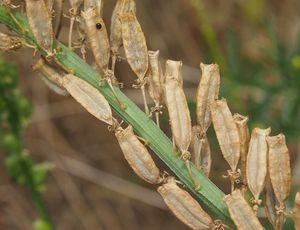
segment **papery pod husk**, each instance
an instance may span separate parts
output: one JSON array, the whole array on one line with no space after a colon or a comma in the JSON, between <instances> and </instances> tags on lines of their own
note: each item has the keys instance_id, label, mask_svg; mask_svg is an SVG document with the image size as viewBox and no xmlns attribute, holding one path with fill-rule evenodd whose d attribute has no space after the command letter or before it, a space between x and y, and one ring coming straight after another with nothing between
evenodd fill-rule
<instances>
[{"instance_id":1,"label":"papery pod husk","mask_svg":"<svg viewBox=\"0 0 300 230\"><path fill-rule=\"evenodd\" d=\"M192 129L192 139L190 147L191 147L191 151L193 162L198 169L202 170L208 178L210 173L212 160L211 155L211 150L210 145L208 139L206 135L202 135L202 129L198 126L193 126Z\"/></svg>"},{"instance_id":2,"label":"papery pod husk","mask_svg":"<svg viewBox=\"0 0 300 230\"><path fill-rule=\"evenodd\" d=\"M71 6L72 9L76 12L77 12L79 8L82 4L84 0L69 0L69 2Z\"/></svg>"},{"instance_id":3,"label":"papery pod husk","mask_svg":"<svg viewBox=\"0 0 300 230\"><path fill-rule=\"evenodd\" d=\"M50 16L52 13L52 21L53 29L55 37L58 37L59 31L60 33L61 25L61 21L63 13L63 10L64 0L47 0L46 3L48 8L50 12Z\"/></svg>"},{"instance_id":4,"label":"papery pod husk","mask_svg":"<svg viewBox=\"0 0 300 230\"><path fill-rule=\"evenodd\" d=\"M247 182L248 186L254 197L254 202L259 204L259 196L263 189L265 184L265 180L267 173L267 153L268 149L267 144L266 137L270 134L271 130L270 128L265 129L255 128L252 131L249 145L249 149L247 157L247 164L246 168Z\"/></svg>"},{"instance_id":5,"label":"papery pod husk","mask_svg":"<svg viewBox=\"0 0 300 230\"><path fill-rule=\"evenodd\" d=\"M300 193L299 191L296 193L294 206L293 211L293 215L294 225L296 230L300 230Z\"/></svg>"},{"instance_id":6,"label":"papery pod husk","mask_svg":"<svg viewBox=\"0 0 300 230\"><path fill-rule=\"evenodd\" d=\"M42 75L42 79L49 88L58 94L65 96L69 95L68 91L63 87L62 83L62 79L63 75L56 70L50 66L41 58L32 66L33 71L37 71Z\"/></svg>"},{"instance_id":7,"label":"papery pod husk","mask_svg":"<svg viewBox=\"0 0 300 230\"><path fill-rule=\"evenodd\" d=\"M122 38L125 52L126 58L131 68L141 82L142 82L144 78L148 68L148 53L145 36L139 23L134 12L132 11L121 15Z\"/></svg>"},{"instance_id":8,"label":"papery pod husk","mask_svg":"<svg viewBox=\"0 0 300 230\"><path fill-rule=\"evenodd\" d=\"M120 16L128 12L136 12L136 5L135 0L118 0L113 11L111 19L111 30L110 37L111 47L112 53L116 55L117 54L119 49L122 45L122 30L121 25Z\"/></svg>"},{"instance_id":9,"label":"papery pod husk","mask_svg":"<svg viewBox=\"0 0 300 230\"><path fill-rule=\"evenodd\" d=\"M238 190L234 190L231 195L226 195L223 199L227 205L230 215L235 224L239 230L262 230L264 229L258 219L255 215L251 208L243 197L242 193Z\"/></svg>"},{"instance_id":10,"label":"papery pod husk","mask_svg":"<svg viewBox=\"0 0 300 230\"><path fill-rule=\"evenodd\" d=\"M160 176L160 172L153 160L150 154L146 148L138 139L133 132L132 126L128 126L126 129L118 128L115 134L126 160L137 175L146 181L152 184L157 184L162 182L162 178Z\"/></svg>"},{"instance_id":11,"label":"papery pod husk","mask_svg":"<svg viewBox=\"0 0 300 230\"><path fill-rule=\"evenodd\" d=\"M265 199L264 206L265 212L269 221L272 225L274 227L275 227L276 217L276 208L275 208L278 204L278 203L275 196L270 179L268 174L266 179L265 192Z\"/></svg>"},{"instance_id":12,"label":"papery pod husk","mask_svg":"<svg viewBox=\"0 0 300 230\"><path fill-rule=\"evenodd\" d=\"M52 21L50 13L48 9L44 0L25 0L26 4L26 13L31 31L35 38L38 45L39 46L47 52L47 54L52 54L54 34L53 32Z\"/></svg>"},{"instance_id":13,"label":"papery pod husk","mask_svg":"<svg viewBox=\"0 0 300 230\"><path fill-rule=\"evenodd\" d=\"M170 123L173 137L177 146L182 153L186 152L191 142L192 135L191 120L188 106L186 98L183 89L176 80L172 79L166 79L165 88L165 102L168 109Z\"/></svg>"},{"instance_id":14,"label":"papery pod husk","mask_svg":"<svg viewBox=\"0 0 300 230\"><path fill-rule=\"evenodd\" d=\"M210 104L214 101L218 99L220 83L220 75L219 68L217 64L212 64L208 65L201 63L200 66L202 73L201 79L197 90L196 100L196 104L197 124L202 128L202 132L205 134L211 123L211 119Z\"/></svg>"},{"instance_id":15,"label":"papery pod husk","mask_svg":"<svg viewBox=\"0 0 300 230\"><path fill-rule=\"evenodd\" d=\"M24 42L22 38L15 36L11 36L4 33L0 32L0 50L7 51L16 50L23 47L24 46Z\"/></svg>"},{"instance_id":16,"label":"papery pod husk","mask_svg":"<svg viewBox=\"0 0 300 230\"><path fill-rule=\"evenodd\" d=\"M183 88L182 70L182 62L180 61L167 60L166 62L165 69L165 81L174 80L176 80L181 88L182 86Z\"/></svg>"},{"instance_id":17,"label":"papery pod husk","mask_svg":"<svg viewBox=\"0 0 300 230\"><path fill-rule=\"evenodd\" d=\"M76 100L90 113L98 119L108 124L108 125L112 125L113 123L112 111L107 101L101 93L95 88L91 85L85 81L71 74L63 76L63 86L65 87L75 100Z\"/></svg>"},{"instance_id":18,"label":"papery pod husk","mask_svg":"<svg viewBox=\"0 0 300 230\"><path fill-rule=\"evenodd\" d=\"M148 79L147 80L149 88L148 88L150 96L155 103L156 106L159 106L162 102L164 94L164 77L160 62L159 61L159 50L155 51L148 51L149 66L147 74Z\"/></svg>"},{"instance_id":19,"label":"papery pod husk","mask_svg":"<svg viewBox=\"0 0 300 230\"><path fill-rule=\"evenodd\" d=\"M95 10L95 11L98 17L102 17L103 15L103 10L104 0L84 0L84 9L85 11L89 9L90 8L96 9Z\"/></svg>"},{"instance_id":20,"label":"papery pod husk","mask_svg":"<svg viewBox=\"0 0 300 230\"><path fill-rule=\"evenodd\" d=\"M160 193L164 200L167 205L177 218L187 225L192 229L198 230L203 229L212 229L213 222L210 216L205 212L197 201L187 192L179 187L176 183L175 179L171 177L166 180L168 181L157 189L159 193Z\"/></svg>"},{"instance_id":21,"label":"papery pod husk","mask_svg":"<svg viewBox=\"0 0 300 230\"><path fill-rule=\"evenodd\" d=\"M239 135L240 143L240 167L242 174L244 186L245 185L247 184L246 171L246 166L248 150L249 148L250 134L248 126L248 120L249 120L248 116L244 116L236 113L236 114L233 115L233 118L237 127Z\"/></svg>"},{"instance_id":22,"label":"papery pod husk","mask_svg":"<svg viewBox=\"0 0 300 230\"><path fill-rule=\"evenodd\" d=\"M105 24L102 18L98 16L93 8L88 8L87 11L82 12L82 15L85 21L85 29L88 40L90 45L96 62L98 67L105 73L107 73L110 56L110 46L106 28Z\"/></svg>"},{"instance_id":23,"label":"papery pod husk","mask_svg":"<svg viewBox=\"0 0 300 230\"><path fill-rule=\"evenodd\" d=\"M229 164L232 171L235 172L237 171L237 165L239 161L240 155L240 144L238 130L233 119L233 117L228 107L227 103L225 99L220 99L222 100L217 100L213 102L210 106L213 124L222 153L225 159Z\"/></svg>"}]
</instances>

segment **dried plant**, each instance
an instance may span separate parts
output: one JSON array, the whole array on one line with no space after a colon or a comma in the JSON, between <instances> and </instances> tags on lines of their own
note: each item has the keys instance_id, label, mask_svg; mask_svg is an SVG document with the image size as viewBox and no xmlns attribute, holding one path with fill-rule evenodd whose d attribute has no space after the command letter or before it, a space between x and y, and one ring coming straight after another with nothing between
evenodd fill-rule
<instances>
[{"instance_id":1,"label":"dried plant","mask_svg":"<svg viewBox=\"0 0 300 230\"><path fill-rule=\"evenodd\" d=\"M102 17L103 1L71 1L71 23L69 35L69 47L71 47L73 25L77 17L83 23L82 34L86 36L98 68L95 70L70 49L55 39L50 12L55 11L54 5L43 1L26 0L26 13L29 23L24 15L18 12L14 12L6 5L0 6L0 21L18 34L14 37L4 34L0 36L4 42L0 49L7 51L16 50L26 43L33 47L45 57L34 64L33 69L41 73L49 87L60 94L65 95L69 94L90 113L108 125L110 131L114 132L126 159L136 174L149 183L160 184L157 190L171 210L179 219L193 229L232 229L236 226L240 229L263 229L256 212L261 203L260 196L264 189L266 196L265 203L269 218L276 229L280 229L285 219L285 202L289 194L291 178L289 155L283 134L269 138L271 130L254 128L250 137L247 123L249 118L238 114L232 115L225 99L219 100L220 75L218 65L214 64L209 65L201 64L202 76L197 92L197 122L192 128L191 117L183 87L183 82L181 70L182 61L166 60L165 74L161 69L158 51L148 51L145 37L135 13L135 1L118 0L113 13L110 40ZM136 105L121 92L115 81L114 70L119 49L123 45L127 61L137 78L135 86L142 90L146 113L142 112ZM206 133L212 122L222 154L229 166L228 175L231 181L231 194L225 196L208 178L212 162L211 151ZM159 128L159 119L160 107L164 102L168 110L173 139L173 146L170 140ZM168 172L163 172L157 167L148 150L148 146L160 157L177 177L168 176ZM146 98L146 88L155 103L156 124L150 119ZM118 121L113 115L111 108L115 110L122 121ZM250 202L245 194L249 189L253 197ZM192 197L181 185L186 186L195 197ZM33 4L39 4L40 12L35 11ZM199 202L206 206L209 214L202 209ZM126 129L122 127L123 121L129 124ZM59 9L55 17L62 17ZM295 215L299 212L296 204L294 211ZM214 221L209 215L219 218Z\"/></svg>"}]
</instances>

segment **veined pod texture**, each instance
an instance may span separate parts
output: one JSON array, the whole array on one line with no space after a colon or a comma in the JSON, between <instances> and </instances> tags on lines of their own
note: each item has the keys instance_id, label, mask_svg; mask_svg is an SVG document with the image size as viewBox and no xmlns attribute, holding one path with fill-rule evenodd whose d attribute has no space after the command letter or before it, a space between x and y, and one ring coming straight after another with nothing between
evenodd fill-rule
<instances>
[{"instance_id":1,"label":"veined pod texture","mask_svg":"<svg viewBox=\"0 0 300 230\"><path fill-rule=\"evenodd\" d=\"M137 175L146 181L152 184L157 184L162 182L162 178L160 176L160 172L153 160L150 154L144 145L140 142L136 136L133 131L132 126L128 126L125 130L120 127L116 130L115 135L119 143L125 158L131 167Z\"/></svg>"},{"instance_id":2,"label":"veined pod texture","mask_svg":"<svg viewBox=\"0 0 300 230\"><path fill-rule=\"evenodd\" d=\"M166 62L165 69L165 81L168 81L173 80L177 81L179 85L182 89L183 85L182 72L182 62L180 61L167 60Z\"/></svg>"},{"instance_id":3,"label":"veined pod texture","mask_svg":"<svg viewBox=\"0 0 300 230\"><path fill-rule=\"evenodd\" d=\"M223 198L228 207L229 212L231 217L239 230L262 230L264 229L258 219L255 215L251 208L245 200L239 190L235 190L229 195L227 195Z\"/></svg>"},{"instance_id":4,"label":"veined pod texture","mask_svg":"<svg viewBox=\"0 0 300 230\"><path fill-rule=\"evenodd\" d=\"M86 24L85 30L96 62L99 68L105 73L107 72L108 68L109 61L110 55L110 48L109 41L105 24L102 18L98 16L93 8L89 8L85 11L81 13L85 21L85 26Z\"/></svg>"},{"instance_id":5,"label":"veined pod texture","mask_svg":"<svg viewBox=\"0 0 300 230\"><path fill-rule=\"evenodd\" d=\"M171 127L173 138L174 136L175 143L181 152L182 153L186 152L191 142L192 134L191 120L187 102L183 89L179 82L173 78L166 78L165 87L165 102L168 109L169 116Z\"/></svg>"},{"instance_id":6,"label":"veined pod texture","mask_svg":"<svg viewBox=\"0 0 300 230\"><path fill-rule=\"evenodd\" d=\"M141 82L143 82L146 73L148 68L148 54L145 36L139 23L136 17L134 12L131 11L120 16L122 28L122 36L124 48L127 60L131 68Z\"/></svg>"},{"instance_id":7,"label":"veined pod texture","mask_svg":"<svg viewBox=\"0 0 300 230\"><path fill-rule=\"evenodd\" d=\"M267 154L268 148L266 138L270 134L271 130L270 128L265 129L255 128L252 131L249 146L249 150L247 158L247 164L246 168L247 182L248 186L254 197L254 202L255 204L254 209L255 211L260 203L259 196L263 189L265 184L265 180L267 173Z\"/></svg>"},{"instance_id":8,"label":"veined pod texture","mask_svg":"<svg viewBox=\"0 0 300 230\"><path fill-rule=\"evenodd\" d=\"M211 119L210 104L216 100L218 99L220 84L220 75L219 68L217 64L212 64L208 65L201 63L200 66L202 73L201 79L197 90L196 101L196 107L197 121L198 125L202 128L202 132L205 134L211 123Z\"/></svg>"},{"instance_id":9,"label":"veined pod texture","mask_svg":"<svg viewBox=\"0 0 300 230\"><path fill-rule=\"evenodd\" d=\"M236 126L232 115L228 107L227 103L225 99L220 99L222 100L217 100L213 102L210 106L213 124L222 153L225 159L229 164L232 171L235 172L237 171L237 166L239 161L240 155L240 143L238 130Z\"/></svg>"},{"instance_id":10,"label":"veined pod texture","mask_svg":"<svg viewBox=\"0 0 300 230\"><path fill-rule=\"evenodd\" d=\"M296 194L295 199L293 211L293 217L295 228L296 230L300 230L300 193L299 190Z\"/></svg>"},{"instance_id":11,"label":"veined pod texture","mask_svg":"<svg viewBox=\"0 0 300 230\"><path fill-rule=\"evenodd\" d=\"M42 75L42 79L48 87L57 93L64 96L69 95L68 91L63 87L62 83L62 79L63 75L50 66L41 58L32 66L32 68L34 71L38 71Z\"/></svg>"},{"instance_id":12,"label":"veined pod texture","mask_svg":"<svg viewBox=\"0 0 300 230\"><path fill-rule=\"evenodd\" d=\"M267 141L269 149L268 153L269 173L273 189L276 197L280 205L283 205L289 194L291 185L291 173L289 153L285 140L285 136L282 134L275 136L271 136L267 137Z\"/></svg>"},{"instance_id":13,"label":"veined pod texture","mask_svg":"<svg viewBox=\"0 0 300 230\"><path fill-rule=\"evenodd\" d=\"M28 20L30 28L35 38L38 45L47 52L48 55L51 55L53 52L53 36L54 36L53 32L52 21L50 13L48 9L44 0L25 0L26 4L26 13Z\"/></svg>"},{"instance_id":14,"label":"veined pod texture","mask_svg":"<svg viewBox=\"0 0 300 230\"><path fill-rule=\"evenodd\" d=\"M211 150L210 145L208 139L206 135L202 135L202 130L200 126L194 126L193 125L192 130L191 152L193 159L193 161L195 165L198 169L202 170L207 177L209 177L211 166L212 161L211 154Z\"/></svg>"},{"instance_id":15,"label":"veined pod texture","mask_svg":"<svg viewBox=\"0 0 300 230\"><path fill-rule=\"evenodd\" d=\"M248 183L247 182L246 175L246 165L248 150L249 148L250 134L248 126L248 120L249 120L248 116L244 116L236 113L236 114L233 115L233 118L238 130L240 143L240 168L242 173L244 184Z\"/></svg>"},{"instance_id":16,"label":"veined pod texture","mask_svg":"<svg viewBox=\"0 0 300 230\"><path fill-rule=\"evenodd\" d=\"M95 10L95 12L98 17L102 17L103 15L103 10L104 0L84 0L84 10L86 11L90 8L96 9Z\"/></svg>"},{"instance_id":17,"label":"veined pod texture","mask_svg":"<svg viewBox=\"0 0 300 230\"><path fill-rule=\"evenodd\" d=\"M175 178L167 178L167 182L161 186L157 189L163 198L163 199L172 212L176 215L175 216L192 229L196 230L209 229L213 229L213 222L210 216L205 212L197 201L186 191L180 188L176 183Z\"/></svg>"},{"instance_id":18,"label":"veined pod texture","mask_svg":"<svg viewBox=\"0 0 300 230\"><path fill-rule=\"evenodd\" d=\"M265 199L264 206L265 212L270 223L271 223L273 227L275 227L276 217L276 208L275 208L278 204L272 186L269 176L270 175L267 175L265 189Z\"/></svg>"},{"instance_id":19,"label":"veined pod texture","mask_svg":"<svg viewBox=\"0 0 300 230\"><path fill-rule=\"evenodd\" d=\"M85 81L71 74L68 74L63 77L63 86L65 87L75 100L76 100L90 113L98 119L112 126L113 122L112 111L107 101L101 93L95 88L91 85Z\"/></svg>"},{"instance_id":20,"label":"veined pod texture","mask_svg":"<svg viewBox=\"0 0 300 230\"><path fill-rule=\"evenodd\" d=\"M24 41L20 38L16 36L11 36L0 32L0 50L6 51L17 50L23 47L24 45Z\"/></svg>"}]
</instances>

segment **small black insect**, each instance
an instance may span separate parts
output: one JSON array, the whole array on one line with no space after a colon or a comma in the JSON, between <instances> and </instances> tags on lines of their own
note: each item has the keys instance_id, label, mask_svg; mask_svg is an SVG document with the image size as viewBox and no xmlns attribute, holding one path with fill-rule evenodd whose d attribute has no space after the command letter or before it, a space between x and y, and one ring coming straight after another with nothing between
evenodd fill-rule
<instances>
[{"instance_id":1,"label":"small black insect","mask_svg":"<svg viewBox=\"0 0 300 230\"><path fill-rule=\"evenodd\" d=\"M102 24L100 23L96 23L96 29L99 30L102 28Z\"/></svg>"}]
</instances>

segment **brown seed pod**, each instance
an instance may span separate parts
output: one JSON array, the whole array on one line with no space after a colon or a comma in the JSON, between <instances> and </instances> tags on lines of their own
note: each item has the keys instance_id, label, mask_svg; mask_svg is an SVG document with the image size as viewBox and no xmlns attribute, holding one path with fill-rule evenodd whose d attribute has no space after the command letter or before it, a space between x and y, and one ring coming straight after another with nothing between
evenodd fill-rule
<instances>
[{"instance_id":1,"label":"brown seed pod","mask_svg":"<svg viewBox=\"0 0 300 230\"><path fill-rule=\"evenodd\" d=\"M32 68L34 71L38 71L42 75L42 79L48 87L57 93L64 96L69 95L68 91L63 87L62 82L62 77L63 75L50 66L41 58L41 59L32 66Z\"/></svg>"},{"instance_id":2,"label":"brown seed pod","mask_svg":"<svg viewBox=\"0 0 300 230\"><path fill-rule=\"evenodd\" d=\"M243 179L243 184L245 185L247 184L246 173L246 165L247 157L249 146L250 136L249 129L247 124L249 119L247 116L243 116L237 113L233 115L233 118L238 130L240 142L240 168L242 173Z\"/></svg>"},{"instance_id":3,"label":"brown seed pod","mask_svg":"<svg viewBox=\"0 0 300 230\"><path fill-rule=\"evenodd\" d=\"M205 229L213 229L213 222L210 216L204 211L200 205L189 193L182 189L176 184L176 180L172 177L168 178L166 183L159 187L157 190L161 195L167 205L177 218L187 225L191 228L196 230Z\"/></svg>"},{"instance_id":4,"label":"brown seed pod","mask_svg":"<svg viewBox=\"0 0 300 230\"><path fill-rule=\"evenodd\" d=\"M116 129L115 135L119 143L123 153L126 159L131 167L137 175L146 181L152 184L157 184L162 182L162 178L160 177L160 173L152 158L150 154L144 145L139 141L137 137L133 132L132 126L128 126L125 130L120 127Z\"/></svg>"},{"instance_id":5,"label":"brown seed pod","mask_svg":"<svg viewBox=\"0 0 300 230\"><path fill-rule=\"evenodd\" d=\"M183 87L183 82L182 75L181 70L182 72L182 62L180 61L167 60L166 62L165 69L165 81L172 80L173 80L177 81L180 87Z\"/></svg>"},{"instance_id":6,"label":"brown seed pod","mask_svg":"<svg viewBox=\"0 0 300 230\"><path fill-rule=\"evenodd\" d=\"M72 96L75 99L90 113L98 119L110 125L113 125L113 121L112 112L110 107L107 101L101 93L95 88L91 85L85 81L71 74L69 74L64 76L62 81L63 85L68 91Z\"/></svg>"},{"instance_id":7,"label":"brown seed pod","mask_svg":"<svg viewBox=\"0 0 300 230\"><path fill-rule=\"evenodd\" d=\"M202 132L205 134L211 123L211 120L210 105L213 101L218 99L220 83L220 75L219 68L217 64L206 65L202 63L201 62L200 67L202 71L202 75L199 86L198 85L196 100L197 106L196 104L197 121L198 125L202 128Z\"/></svg>"},{"instance_id":8,"label":"brown seed pod","mask_svg":"<svg viewBox=\"0 0 300 230\"><path fill-rule=\"evenodd\" d=\"M262 230L264 229L246 201L245 200L239 190L234 190L231 195L227 195L223 198L228 207L230 215L239 230Z\"/></svg>"},{"instance_id":9,"label":"brown seed pod","mask_svg":"<svg viewBox=\"0 0 300 230\"><path fill-rule=\"evenodd\" d=\"M209 177L212 162L210 145L206 135L202 135L202 129L198 126L193 126L192 129L191 153L193 157L193 161L195 165L198 169L202 170L207 177Z\"/></svg>"},{"instance_id":10,"label":"brown seed pod","mask_svg":"<svg viewBox=\"0 0 300 230\"><path fill-rule=\"evenodd\" d=\"M86 11L90 8L96 9L95 10L96 14L98 17L102 17L103 15L103 10L104 0L84 0L84 10Z\"/></svg>"},{"instance_id":11,"label":"brown seed pod","mask_svg":"<svg viewBox=\"0 0 300 230\"><path fill-rule=\"evenodd\" d=\"M254 197L254 204L253 208L256 213L258 206L261 202L259 199L259 196L263 189L265 184L265 180L267 173L267 150L268 152L266 137L270 134L271 130L270 128L264 129L254 128L252 132L250 141L249 146L249 150L247 158L246 172L247 178L247 182L248 186Z\"/></svg>"},{"instance_id":12,"label":"brown seed pod","mask_svg":"<svg viewBox=\"0 0 300 230\"><path fill-rule=\"evenodd\" d=\"M240 144L238 130L234 122L233 117L228 107L226 100L222 99L223 100L217 100L210 105L211 112L213 124L222 153L225 159L230 166L232 172L237 172L237 165L239 160L240 154Z\"/></svg>"},{"instance_id":13,"label":"brown seed pod","mask_svg":"<svg viewBox=\"0 0 300 230\"><path fill-rule=\"evenodd\" d=\"M47 8L46 4L44 0L25 0L26 4L26 12L30 28L35 38L37 43L41 48L45 50L48 56L54 55L53 54L53 31L52 22L49 10Z\"/></svg>"},{"instance_id":14,"label":"brown seed pod","mask_svg":"<svg viewBox=\"0 0 300 230\"><path fill-rule=\"evenodd\" d=\"M300 193L299 191L296 193L294 206L293 211L293 217L295 228L296 230L300 230Z\"/></svg>"},{"instance_id":15,"label":"brown seed pod","mask_svg":"<svg viewBox=\"0 0 300 230\"><path fill-rule=\"evenodd\" d=\"M46 1L47 7L49 11L53 18L52 19L53 30L56 38L58 37L61 27L61 21L63 13L63 8L64 0L48 0Z\"/></svg>"},{"instance_id":16,"label":"brown seed pod","mask_svg":"<svg viewBox=\"0 0 300 230\"><path fill-rule=\"evenodd\" d=\"M19 37L15 36L11 36L0 32L0 50L7 51L15 51L25 46L25 43L23 39Z\"/></svg>"},{"instance_id":17,"label":"brown seed pod","mask_svg":"<svg viewBox=\"0 0 300 230\"><path fill-rule=\"evenodd\" d=\"M98 66L105 74L107 73L110 55L110 47L106 28L105 24L102 18L98 16L93 8L88 8L87 11L81 13L85 21L85 27L87 36L96 62Z\"/></svg>"},{"instance_id":18,"label":"brown seed pod","mask_svg":"<svg viewBox=\"0 0 300 230\"><path fill-rule=\"evenodd\" d=\"M276 211L276 206L278 205L271 183L269 176L268 175L266 179L265 192L265 204L264 206L267 217L272 226L275 227L276 217L277 216Z\"/></svg>"}]
</instances>

